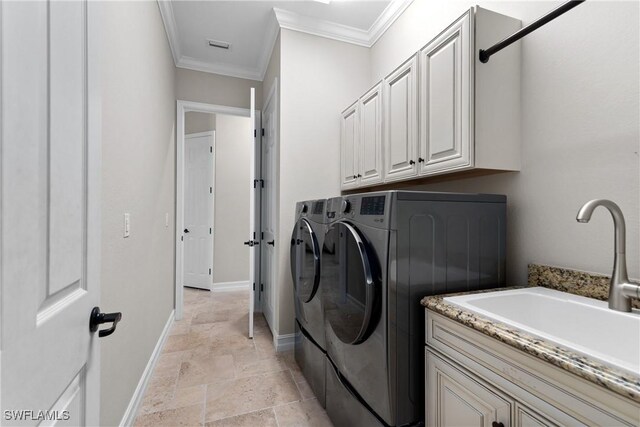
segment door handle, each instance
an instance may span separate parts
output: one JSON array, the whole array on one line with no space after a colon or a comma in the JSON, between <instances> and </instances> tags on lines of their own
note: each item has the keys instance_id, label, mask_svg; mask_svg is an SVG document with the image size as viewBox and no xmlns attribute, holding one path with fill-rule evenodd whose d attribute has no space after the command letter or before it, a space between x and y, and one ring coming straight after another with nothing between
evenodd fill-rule
<instances>
[{"instance_id":1,"label":"door handle","mask_svg":"<svg viewBox=\"0 0 640 427\"><path fill-rule=\"evenodd\" d=\"M273 240L266 243L269 245L274 246L275 246L275 241Z\"/></svg>"},{"instance_id":2,"label":"door handle","mask_svg":"<svg viewBox=\"0 0 640 427\"><path fill-rule=\"evenodd\" d=\"M190 232L186 227L184 230L184 233L189 233Z\"/></svg>"},{"instance_id":3,"label":"door handle","mask_svg":"<svg viewBox=\"0 0 640 427\"><path fill-rule=\"evenodd\" d=\"M259 245L259 243L258 241L251 240L243 242L243 244L248 246L251 247Z\"/></svg>"},{"instance_id":4,"label":"door handle","mask_svg":"<svg viewBox=\"0 0 640 427\"><path fill-rule=\"evenodd\" d=\"M493 421L492 423L492 427L504 427L504 424L501 422Z\"/></svg>"},{"instance_id":5,"label":"door handle","mask_svg":"<svg viewBox=\"0 0 640 427\"><path fill-rule=\"evenodd\" d=\"M111 335L116 329L117 323L122 319L122 313L118 312L110 313L101 313L100 308L98 307L94 307L91 312L90 319L90 330L92 333L98 330L99 325L106 323L110 323L113 325L109 328L104 330L99 330L99 337L105 337Z\"/></svg>"}]
</instances>

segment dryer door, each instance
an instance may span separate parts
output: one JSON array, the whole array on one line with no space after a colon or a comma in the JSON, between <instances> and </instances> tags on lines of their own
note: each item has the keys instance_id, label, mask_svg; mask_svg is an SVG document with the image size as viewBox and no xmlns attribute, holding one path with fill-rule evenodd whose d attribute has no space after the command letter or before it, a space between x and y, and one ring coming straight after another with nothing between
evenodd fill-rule
<instances>
[{"instance_id":1,"label":"dryer door","mask_svg":"<svg viewBox=\"0 0 640 427\"><path fill-rule=\"evenodd\" d=\"M357 344L364 341L375 325L379 316L378 309L380 286L380 277L377 258L369 244L364 240L359 232L352 224L342 221L338 221L329 228L325 236L325 244L323 248L322 278L323 282L323 299L325 318L338 338L346 344Z\"/></svg>"},{"instance_id":2,"label":"dryer door","mask_svg":"<svg viewBox=\"0 0 640 427\"><path fill-rule=\"evenodd\" d=\"M296 296L302 303L307 303L313 299L317 291L320 278L320 251L317 238L309 222L305 219L301 217L297 222L293 230L291 241L290 257L292 277Z\"/></svg>"}]
</instances>

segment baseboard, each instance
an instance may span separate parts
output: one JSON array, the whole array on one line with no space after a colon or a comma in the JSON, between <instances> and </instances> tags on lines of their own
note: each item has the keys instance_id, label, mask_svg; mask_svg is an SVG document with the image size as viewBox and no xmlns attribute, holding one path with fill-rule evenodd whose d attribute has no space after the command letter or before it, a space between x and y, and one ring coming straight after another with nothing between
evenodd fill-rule
<instances>
[{"instance_id":1,"label":"baseboard","mask_svg":"<svg viewBox=\"0 0 640 427\"><path fill-rule=\"evenodd\" d=\"M135 418L144 395L155 366L158 360L174 320L175 311L172 310L161 334L140 379L123 417L120 423L120 427L131 426L135 423Z\"/></svg>"},{"instance_id":2,"label":"baseboard","mask_svg":"<svg viewBox=\"0 0 640 427\"><path fill-rule=\"evenodd\" d=\"M279 335L274 336L274 345L276 349L276 352L282 352L292 350L294 349L295 334L285 334Z\"/></svg>"},{"instance_id":3,"label":"baseboard","mask_svg":"<svg viewBox=\"0 0 640 427\"><path fill-rule=\"evenodd\" d=\"M233 291L246 290L250 289L250 285L249 281L236 281L232 282L219 282L213 283L212 292L224 292Z\"/></svg>"}]
</instances>

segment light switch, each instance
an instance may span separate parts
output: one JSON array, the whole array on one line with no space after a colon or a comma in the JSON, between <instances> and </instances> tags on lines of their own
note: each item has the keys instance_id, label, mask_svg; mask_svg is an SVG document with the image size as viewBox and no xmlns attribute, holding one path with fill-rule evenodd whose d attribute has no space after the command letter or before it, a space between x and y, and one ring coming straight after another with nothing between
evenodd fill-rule
<instances>
[{"instance_id":1,"label":"light switch","mask_svg":"<svg viewBox=\"0 0 640 427\"><path fill-rule=\"evenodd\" d=\"M168 228L169 226L169 213L165 213L165 227Z\"/></svg>"},{"instance_id":2,"label":"light switch","mask_svg":"<svg viewBox=\"0 0 640 427\"><path fill-rule=\"evenodd\" d=\"M128 213L124 213L124 238L126 238L130 236L130 214Z\"/></svg>"}]
</instances>

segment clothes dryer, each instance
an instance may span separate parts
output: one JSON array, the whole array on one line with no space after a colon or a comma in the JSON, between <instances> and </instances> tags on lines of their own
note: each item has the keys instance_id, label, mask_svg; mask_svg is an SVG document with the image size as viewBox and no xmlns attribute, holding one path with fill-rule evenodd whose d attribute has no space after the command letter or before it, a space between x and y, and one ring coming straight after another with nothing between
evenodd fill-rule
<instances>
[{"instance_id":1,"label":"clothes dryer","mask_svg":"<svg viewBox=\"0 0 640 427\"><path fill-rule=\"evenodd\" d=\"M327 214L336 216L337 220L326 228L325 241L334 240L334 251L323 251L321 275L327 354L327 412L336 425L364 426L374 424L393 426L418 425L424 422L424 310L420 303L421 298L427 295L501 287L505 285L506 196L497 195L391 191L345 196L341 200L329 203Z\"/></svg>"}]
</instances>

